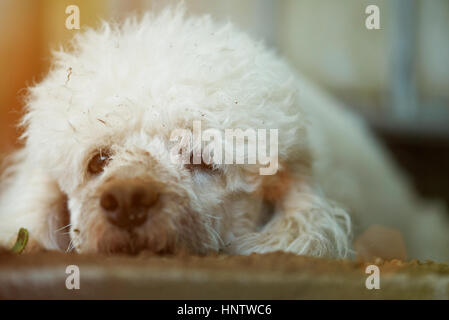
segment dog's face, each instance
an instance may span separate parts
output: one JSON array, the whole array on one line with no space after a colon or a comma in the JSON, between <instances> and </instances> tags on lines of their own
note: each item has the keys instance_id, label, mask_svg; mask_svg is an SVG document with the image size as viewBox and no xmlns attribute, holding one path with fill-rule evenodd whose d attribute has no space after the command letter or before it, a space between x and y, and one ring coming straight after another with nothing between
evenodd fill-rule
<instances>
[{"instance_id":1,"label":"dog's face","mask_svg":"<svg viewBox=\"0 0 449 320\"><path fill-rule=\"evenodd\" d=\"M70 232L73 246L79 251L122 252L135 252L144 249L159 252L164 251L171 252L180 248L201 253L211 250L218 250L224 247L231 234L226 234L231 220L232 211L237 204L244 211L239 213L248 217L247 225L235 226L243 231L253 229L251 215L260 211L258 197L252 196L251 183L245 184L242 174L237 174L240 185L238 195L231 185L235 186L236 181L228 181L229 177L234 175L231 168L212 167L204 164L188 165L173 162L170 158L170 146L161 136L152 136L142 131L125 134L121 142L118 138L110 140L110 144L85 150L85 158L81 163L84 170L84 179L68 194L72 228ZM246 197L240 194L246 188Z\"/></svg>"},{"instance_id":2,"label":"dog's face","mask_svg":"<svg viewBox=\"0 0 449 320\"><path fill-rule=\"evenodd\" d=\"M28 158L57 181L63 193L67 195L70 215L71 247L80 252L137 252L144 249L158 252L175 250L181 248L200 253L224 248L235 237L257 229L264 199L262 189L268 178L259 175L260 164L240 165L209 163L188 164L172 160L176 143L170 138L175 129L192 130L192 121L200 121L204 129L213 128L221 132L228 128L279 128L279 159L293 159L298 151L292 145L303 146L304 123L298 115L295 86L287 67L260 45L230 27L218 27L207 19L185 20L180 12L156 17L147 17L137 23L129 23L117 31L106 25L99 31L89 31L76 39L74 52L57 52L53 69L43 81L30 89L25 120ZM192 153L195 147L183 152Z\"/></svg>"}]
</instances>

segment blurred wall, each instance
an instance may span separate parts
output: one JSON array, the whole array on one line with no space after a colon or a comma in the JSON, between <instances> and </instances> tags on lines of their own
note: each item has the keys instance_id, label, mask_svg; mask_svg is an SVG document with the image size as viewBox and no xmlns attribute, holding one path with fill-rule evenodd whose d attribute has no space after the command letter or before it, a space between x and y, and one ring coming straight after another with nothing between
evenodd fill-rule
<instances>
[{"instance_id":1,"label":"blurred wall","mask_svg":"<svg viewBox=\"0 0 449 320\"><path fill-rule=\"evenodd\" d=\"M386 1L375 1L380 9L380 16L381 30L368 30L365 26L365 8L373 1L357 0L344 0L340 1L324 0L317 1L309 0L288 0L283 2L281 26L279 30L282 51L295 66L315 81L334 93L361 104L367 104L377 106L381 105L383 97L382 93L388 83L388 35L389 19Z\"/></svg>"},{"instance_id":2,"label":"blurred wall","mask_svg":"<svg viewBox=\"0 0 449 320\"><path fill-rule=\"evenodd\" d=\"M0 155L10 151L18 144L16 139L20 133L16 126L22 114L22 102L26 87L34 82L40 80L45 73L49 65L50 50L57 47L59 42L70 38L77 31L65 29L65 7L71 4L79 5L81 12L81 25L95 25L99 17L105 10L107 1L71 0L0 0Z\"/></svg>"},{"instance_id":3,"label":"blurred wall","mask_svg":"<svg viewBox=\"0 0 449 320\"><path fill-rule=\"evenodd\" d=\"M391 0L244 0L185 0L190 13L209 13L223 21L230 20L256 37L265 39L268 44L275 47L279 53L288 58L296 68L351 105L362 108L389 108L388 97L391 75L390 55L391 39ZM172 0L0 0L0 153L11 150L18 133L14 125L20 115L20 99L21 89L41 78L48 66L50 49L56 47L59 42L69 39L77 31L65 29L65 6L76 4L80 9L82 26L95 26L100 18L123 17L130 13L160 8L169 3L179 2ZM416 63L418 91L423 99L449 105L449 68L448 64L449 50L449 0L416 0L417 5L416 30ZM381 30L366 30L365 25L365 7L370 4L378 4L381 12Z\"/></svg>"},{"instance_id":4,"label":"blurred wall","mask_svg":"<svg viewBox=\"0 0 449 320\"><path fill-rule=\"evenodd\" d=\"M279 30L280 50L300 69L309 76L339 96L358 106L377 107L385 106L388 102L391 74L391 45L398 40L392 32L392 21L395 17L392 4L394 0L286 0L282 2L282 10ZM423 106L436 102L448 105L449 95L449 0L416 0L416 14L411 32L415 32L415 58L417 74L418 95L424 100ZM364 27L365 9L370 4L377 4L380 9L381 30L369 30Z\"/></svg>"},{"instance_id":5,"label":"blurred wall","mask_svg":"<svg viewBox=\"0 0 449 320\"><path fill-rule=\"evenodd\" d=\"M17 133L14 125L19 117L19 97L20 91L26 84L31 82L35 76L39 74L41 70L41 66L39 62L42 42L40 38L40 22L39 5L34 1L2 1L0 4L0 152L11 149L13 146Z\"/></svg>"}]
</instances>

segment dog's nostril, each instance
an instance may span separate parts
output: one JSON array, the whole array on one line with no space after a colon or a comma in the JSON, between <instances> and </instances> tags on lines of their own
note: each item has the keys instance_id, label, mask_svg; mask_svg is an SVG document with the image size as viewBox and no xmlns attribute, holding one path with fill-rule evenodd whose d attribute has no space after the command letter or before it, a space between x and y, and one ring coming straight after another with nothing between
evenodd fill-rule
<instances>
[{"instance_id":1,"label":"dog's nostril","mask_svg":"<svg viewBox=\"0 0 449 320\"><path fill-rule=\"evenodd\" d=\"M102 208L108 211L116 211L119 206L119 204L115 196L109 193L105 193L101 198L100 203Z\"/></svg>"},{"instance_id":2,"label":"dog's nostril","mask_svg":"<svg viewBox=\"0 0 449 320\"><path fill-rule=\"evenodd\" d=\"M157 193L153 192L149 192L146 190L142 188L143 189L138 189L133 192L131 196L131 202L133 207L141 207L148 208L152 206L153 206L157 199Z\"/></svg>"}]
</instances>

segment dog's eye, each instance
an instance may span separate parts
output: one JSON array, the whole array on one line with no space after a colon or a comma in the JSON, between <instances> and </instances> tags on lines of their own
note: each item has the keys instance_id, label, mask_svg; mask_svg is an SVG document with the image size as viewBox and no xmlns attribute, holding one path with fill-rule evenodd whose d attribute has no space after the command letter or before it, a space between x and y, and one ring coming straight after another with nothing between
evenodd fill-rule
<instances>
[{"instance_id":1,"label":"dog's eye","mask_svg":"<svg viewBox=\"0 0 449 320\"><path fill-rule=\"evenodd\" d=\"M110 159L110 153L106 151L102 151L98 153L90 160L90 161L88 165L88 170L90 174L96 175L102 172L108 163Z\"/></svg>"},{"instance_id":2,"label":"dog's eye","mask_svg":"<svg viewBox=\"0 0 449 320\"><path fill-rule=\"evenodd\" d=\"M186 165L186 168L192 171L195 169L206 171L213 171L214 169L212 164L210 164L206 163L201 157L201 163L199 164L194 164L193 161L193 152L190 156L190 160L189 164Z\"/></svg>"}]
</instances>

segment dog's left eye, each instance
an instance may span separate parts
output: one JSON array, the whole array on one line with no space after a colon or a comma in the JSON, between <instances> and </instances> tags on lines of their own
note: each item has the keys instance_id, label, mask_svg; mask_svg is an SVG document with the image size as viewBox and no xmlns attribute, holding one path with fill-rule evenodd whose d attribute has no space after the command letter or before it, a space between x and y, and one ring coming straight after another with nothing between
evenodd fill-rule
<instances>
[{"instance_id":1,"label":"dog's left eye","mask_svg":"<svg viewBox=\"0 0 449 320\"><path fill-rule=\"evenodd\" d=\"M110 153L106 151L102 151L98 153L93 157L92 157L88 165L88 170L90 174L96 175L102 172L108 163L110 159Z\"/></svg>"}]
</instances>

